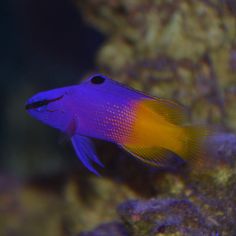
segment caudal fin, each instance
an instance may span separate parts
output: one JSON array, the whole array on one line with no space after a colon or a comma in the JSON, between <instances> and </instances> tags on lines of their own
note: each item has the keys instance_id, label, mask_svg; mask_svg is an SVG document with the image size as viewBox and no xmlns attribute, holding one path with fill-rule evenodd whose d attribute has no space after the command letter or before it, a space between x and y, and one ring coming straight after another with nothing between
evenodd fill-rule
<instances>
[{"instance_id":1,"label":"caudal fin","mask_svg":"<svg viewBox=\"0 0 236 236\"><path fill-rule=\"evenodd\" d=\"M186 162L194 165L195 166L204 166L206 158L206 141L208 137L210 134L209 130L206 127L202 126L184 126L185 134L186 134L182 141L182 149L179 154Z\"/></svg>"}]
</instances>

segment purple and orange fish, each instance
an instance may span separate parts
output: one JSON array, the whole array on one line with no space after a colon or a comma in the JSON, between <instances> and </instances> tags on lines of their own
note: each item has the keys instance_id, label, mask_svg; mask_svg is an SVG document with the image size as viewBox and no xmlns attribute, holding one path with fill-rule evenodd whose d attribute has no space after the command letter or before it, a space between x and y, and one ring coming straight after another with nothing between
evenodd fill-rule
<instances>
[{"instance_id":1,"label":"purple and orange fish","mask_svg":"<svg viewBox=\"0 0 236 236\"><path fill-rule=\"evenodd\" d=\"M70 86L39 93L34 96L27 101L26 108L30 115L46 124L58 129L63 132L69 135L77 155L84 165L95 174L99 174L93 166L93 162L103 167L103 165L97 156L91 140L91 138L95 138L115 143L122 147L136 157L151 165L162 166L168 165L170 157L169 153L171 152L176 154L185 161L197 160L200 159L203 141L208 131L202 126L186 125L186 113L184 108L180 105L169 100L151 97L127 87L104 76L98 74L89 78L78 85Z\"/></svg>"}]
</instances>

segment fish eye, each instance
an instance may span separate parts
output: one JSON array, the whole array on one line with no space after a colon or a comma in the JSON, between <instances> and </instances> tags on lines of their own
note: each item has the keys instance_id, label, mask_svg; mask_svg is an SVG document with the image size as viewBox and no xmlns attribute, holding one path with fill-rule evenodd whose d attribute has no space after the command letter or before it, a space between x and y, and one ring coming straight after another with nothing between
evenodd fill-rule
<instances>
[{"instance_id":1,"label":"fish eye","mask_svg":"<svg viewBox=\"0 0 236 236\"><path fill-rule=\"evenodd\" d=\"M98 75L93 77L92 77L90 81L92 82L90 83L96 84L100 84L104 83L105 79L104 77Z\"/></svg>"}]
</instances>

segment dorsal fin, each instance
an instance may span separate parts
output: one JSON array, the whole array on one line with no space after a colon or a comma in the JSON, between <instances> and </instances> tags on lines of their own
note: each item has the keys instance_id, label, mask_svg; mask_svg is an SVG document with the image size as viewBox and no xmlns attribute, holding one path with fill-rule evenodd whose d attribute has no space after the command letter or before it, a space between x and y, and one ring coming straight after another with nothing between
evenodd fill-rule
<instances>
[{"instance_id":1,"label":"dorsal fin","mask_svg":"<svg viewBox=\"0 0 236 236\"><path fill-rule=\"evenodd\" d=\"M169 122L175 124L182 124L185 122L187 117L186 110L184 107L176 103L166 99L157 99L159 98L153 99L146 99L146 98L141 101L141 104L148 107L163 117Z\"/></svg>"}]
</instances>

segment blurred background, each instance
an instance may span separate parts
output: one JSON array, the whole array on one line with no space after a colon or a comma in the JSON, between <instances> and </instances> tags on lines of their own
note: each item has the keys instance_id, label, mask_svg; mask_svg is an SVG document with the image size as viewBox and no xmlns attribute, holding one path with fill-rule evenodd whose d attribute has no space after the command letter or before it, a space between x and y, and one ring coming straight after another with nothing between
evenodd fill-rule
<instances>
[{"instance_id":1,"label":"blurred background","mask_svg":"<svg viewBox=\"0 0 236 236\"><path fill-rule=\"evenodd\" d=\"M148 1L136 0L61 0L23 1L6 0L0 2L1 33L0 42L0 75L2 114L0 118L0 145L1 149L0 164L0 235L51 235L138 235L200 235L234 235L236 215L235 196L235 176L234 159L235 155L236 105L236 3L232 0L204 0L198 1L186 0L172 1L152 0ZM216 145L221 148L217 155L217 166L197 177L191 173L169 170L159 170L141 163L113 145L96 141L96 145L99 155L107 167L100 171L103 176L99 178L88 172L77 158L69 142L61 140L59 132L29 117L24 108L25 101L37 92L75 84L95 72L103 73L114 79L151 95L176 100L185 105L188 111L190 122L206 124L224 133ZM189 201L194 206L184 205L183 212L173 212L173 202L162 202L169 198L183 206L182 200ZM154 211L149 198L157 198L160 207ZM120 206L130 199L144 202ZM136 204L143 204L141 213L132 208ZM189 215L197 218L196 222L185 222ZM174 215L171 221L163 212ZM151 208L152 215L148 221L142 214L149 216Z\"/></svg>"},{"instance_id":2,"label":"blurred background","mask_svg":"<svg viewBox=\"0 0 236 236\"><path fill-rule=\"evenodd\" d=\"M45 167L43 163L42 156L47 156L44 160L50 160L49 155L50 157L56 148L58 139L56 137L52 137L54 132L47 132L47 128L36 123L30 119L24 110L24 105L26 101L30 96L39 91L55 88L78 83L88 71L95 68L95 55L105 38L102 33L87 24L81 19L81 15L75 5L70 1L59 0L61 1L42 1L39 3L28 1L23 1L19 3L14 1L3 1L1 9L2 24L1 51L2 62L1 65L1 82L4 110L1 122L4 132L1 132L3 143L3 150L2 167L8 171L22 175L32 174L36 171L42 171ZM56 163L46 164L47 168L56 168L63 164L59 156L57 167L53 167ZM42 130L41 134L30 131L35 129ZM44 149L48 141L50 150ZM27 148L31 146L31 151Z\"/></svg>"}]
</instances>

